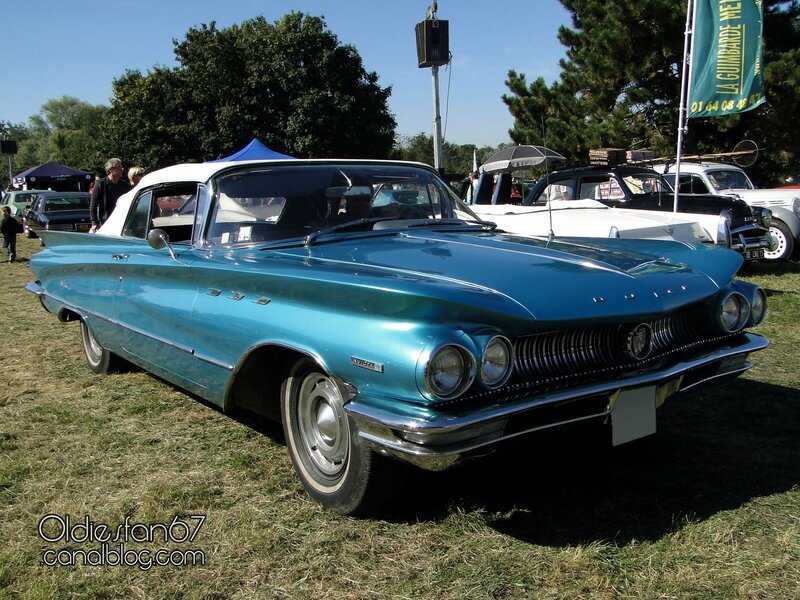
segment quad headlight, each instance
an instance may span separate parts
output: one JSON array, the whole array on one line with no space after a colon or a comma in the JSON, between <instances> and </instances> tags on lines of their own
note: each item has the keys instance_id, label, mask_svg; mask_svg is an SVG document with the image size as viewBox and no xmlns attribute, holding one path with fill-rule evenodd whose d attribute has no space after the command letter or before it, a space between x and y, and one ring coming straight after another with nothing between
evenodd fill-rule
<instances>
[{"instance_id":1,"label":"quad headlight","mask_svg":"<svg viewBox=\"0 0 800 600\"><path fill-rule=\"evenodd\" d=\"M495 388L503 385L507 381L511 374L513 363L513 349L511 343L507 338L500 336L495 336L490 339L486 345L481 359L480 374L480 379L488 388Z\"/></svg>"},{"instance_id":2,"label":"quad headlight","mask_svg":"<svg viewBox=\"0 0 800 600\"><path fill-rule=\"evenodd\" d=\"M751 308L750 304L743 294L735 291L731 291L721 297L717 307L717 324L723 333L734 333L742 329L747 325L751 312Z\"/></svg>"},{"instance_id":3,"label":"quad headlight","mask_svg":"<svg viewBox=\"0 0 800 600\"><path fill-rule=\"evenodd\" d=\"M766 294L762 288L757 288L751 302L751 307L750 318L753 325L758 325L763 321L766 315L766 306L767 308Z\"/></svg>"},{"instance_id":4,"label":"quad headlight","mask_svg":"<svg viewBox=\"0 0 800 600\"><path fill-rule=\"evenodd\" d=\"M444 400L456 397L468 388L473 382L476 369L474 360L471 354L462 347L455 345L445 345L436 350L429 359L425 373L426 385L430 393L438 399Z\"/></svg>"}]
</instances>

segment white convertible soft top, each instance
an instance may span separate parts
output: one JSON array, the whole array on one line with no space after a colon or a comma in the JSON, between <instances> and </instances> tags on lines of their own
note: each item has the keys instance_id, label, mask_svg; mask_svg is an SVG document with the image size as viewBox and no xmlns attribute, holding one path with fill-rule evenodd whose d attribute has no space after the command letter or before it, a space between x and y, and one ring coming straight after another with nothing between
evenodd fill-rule
<instances>
[{"instance_id":1,"label":"white convertible soft top","mask_svg":"<svg viewBox=\"0 0 800 600\"><path fill-rule=\"evenodd\" d=\"M228 167L250 163L268 163L281 161L243 161L239 162L212 162L179 164L163 168L144 175L137 186L119 198L115 208L107 221L98 229L97 234L116 236L121 235L122 229L132 203L137 193L142 189L164 183L181 182L188 182L205 183L216 173Z\"/></svg>"},{"instance_id":2,"label":"white convertible soft top","mask_svg":"<svg viewBox=\"0 0 800 600\"><path fill-rule=\"evenodd\" d=\"M234 161L191 163L178 164L160 169L146 174L135 188L118 199L116 207L107 221L96 232L103 235L116 236L121 235L123 226L133 200L140 190L165 183L205 183L219 172L232 167L241 167L251 165L290 164L312 164L316 162L330 162L332 159L273 159L269 160ZM336 159L336 162L347 163L402 164L421 165L421 163L398 161L351 159Z\"/></svg>"}]
</instances>

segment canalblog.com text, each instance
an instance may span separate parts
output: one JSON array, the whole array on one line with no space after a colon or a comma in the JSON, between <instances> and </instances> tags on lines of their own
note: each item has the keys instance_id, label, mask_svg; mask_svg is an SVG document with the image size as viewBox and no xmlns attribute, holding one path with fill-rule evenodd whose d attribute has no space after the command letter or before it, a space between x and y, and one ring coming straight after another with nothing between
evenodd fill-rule
<instances>
[{"instance_id":1,"label":"canalblog.com text","mask_svg":"<svg viewBox=\"0 0 800 600\"><path fill-rule=\"evenodd\" d=\"M67 515L47 514L38 521L37 531L41 540L59 547L46 546L42 551L41 564L47 566L123 566L136 567L144 571L160 567L205 566L205 552L199 548L184 546L194 543L206 519L205 515L175 516L171 521L163 523L136 523L126 517L123 522L114 526L93 520L87 515L77 518ZM74 544L89 545L78 548ZM154 544L162 547L148 547Z\"/></svg>"}]
</instances>

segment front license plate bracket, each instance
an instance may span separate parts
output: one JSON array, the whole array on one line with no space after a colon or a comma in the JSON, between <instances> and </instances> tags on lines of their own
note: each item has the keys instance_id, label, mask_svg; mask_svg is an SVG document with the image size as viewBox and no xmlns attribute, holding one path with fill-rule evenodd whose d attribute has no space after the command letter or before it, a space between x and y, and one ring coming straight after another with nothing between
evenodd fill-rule
<instances>
[{"instance_id":1,"label":"front license plate bracket","mask_svg":"<svg viewBox=\"0 0 800 600\"><path fill-rule=\"evenodd\" d=\"M612 431L612 442L614 446L626 443L656 433L656 390L655 385L622 390L613 402L611 415Z\"/></svg>"},{"instance_id":2,"label":"front license plate bracket","mask_svg":"<svg viewBox=\"0 0 800 600\"><path fill-rule=\"evenodd\" d=\"M765 255L764 249L755 249L753 250L748 250L746 254L746 259L763 259Z\"/></svg>"}]
</instances>

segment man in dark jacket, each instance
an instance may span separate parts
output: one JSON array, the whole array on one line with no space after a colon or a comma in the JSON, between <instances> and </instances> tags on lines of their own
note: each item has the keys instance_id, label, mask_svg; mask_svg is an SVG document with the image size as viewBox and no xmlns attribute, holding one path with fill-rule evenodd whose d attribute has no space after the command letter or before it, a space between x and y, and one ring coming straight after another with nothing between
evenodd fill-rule
<instances>
[{"instance_id":1,"label":"man in dark jacket","mask_svg":"<svg viewBox=\"0 0 800 600\"><path fill-rule=\"evenodd\" d=\"M108 218L114 209L118 198L131 189L129 184L122 179L123 170L122 161L118 158L112 158L105 162L105 171L107 176L96 181L92 191L90 203L91 231L95 232Z\"/></svg>"},{"instance_id":2,"label":"man in dark jacket","mask_svg":"<svg viewBox=\"0 0 800 600\"><path fill-rule=\"evenodd\" d=\"M17 220L11 216L10 207L4 206L2 210L2 220L0 220L0 232L3 238L3 249L8 255L8 262L15 262L16 258L16 235L21 232L21 227Z\"/></svg>"}]
</instances>

